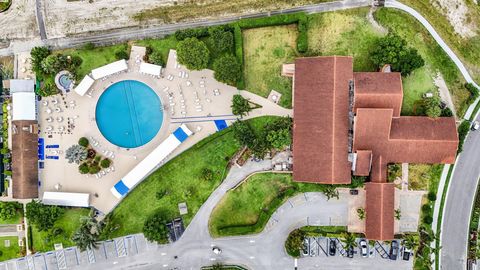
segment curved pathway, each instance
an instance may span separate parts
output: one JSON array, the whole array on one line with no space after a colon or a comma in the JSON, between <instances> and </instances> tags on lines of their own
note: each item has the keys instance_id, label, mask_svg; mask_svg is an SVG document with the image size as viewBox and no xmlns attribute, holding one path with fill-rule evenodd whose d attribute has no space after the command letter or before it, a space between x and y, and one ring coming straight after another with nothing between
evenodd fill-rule
<instances>
[{"instance_id":1,"label":"curved pathway","mask_svg":"<svg viewBox=\"0 0 480 270\"><path fill-rule=\"evenodd\" d=\"M474 81L466 68L461 61L457 56L440 36L433 27L422 15L412 8L406 5L394 0L385 0L385 7L391 8L395 8L406 12L417 19L427 30L432 36L435 40L447 54L455 64L461 73L464 78L466 82L471 83L480 89L480 86ZM468 119L472 113L475 106L479 99L477 99L472 106L469 107L464 117Z\"/></svg>"}]
</instances>

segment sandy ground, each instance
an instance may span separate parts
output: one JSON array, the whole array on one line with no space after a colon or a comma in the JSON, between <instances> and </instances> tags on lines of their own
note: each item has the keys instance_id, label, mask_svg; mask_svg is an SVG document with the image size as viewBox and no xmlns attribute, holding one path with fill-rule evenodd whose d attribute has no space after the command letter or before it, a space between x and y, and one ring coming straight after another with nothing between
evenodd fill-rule
<instances>
[{"instance_id":1,"label":"sandy ground","mask_svg":"<svg viewBox=\"0 0 480 270\"><path fill-rule=\"evenodd\" d=\"M74 91L62 96L58 95L44 99L39 104L39 113L40 137L45 138L45 145L57 144L61 147L57 150L46 150L46 155L60 156L58 160L45 160L45 168L40 170L41 194L45 191L55 191L55 185L60 184L61 191L86 193L91 194L91 205L103 212L108 213L119 201L110 191L114 184L131 170L181 124L185 123L194 134L175 150L163 163L184 151L202 139L216 132L216 127L213 120L218 119L226 120L229 124L237 118L232 115L230 106L233 95L239 93L237 89L214 80L212 70L189 71L182 66L176 64L175 51L170 51L169 58L167 65L163 72L163 76L174 75L173 81L165 78L157 78L139 73L139 65L136 60L137 49L129 63L129 72L112 76L105 80L97 80L92 88L91 97L77 95ZM95 120L95 106L104 89L112 84L123 80L138 80L150 86L160 98L164 107L164 117L162 127L156 136L150 142L143 146L129 150L113 145L104 138L97 126ZM94 149L100 154L114 152L115 157L113 161L114 171L110 171L100 178L93 175L81 175L78 171L78 165L68 163L64 157L66 149L77 142L80 137L92 138L99 143ZM291 115L291 110L285 109L263 98L247 92L241 91L242 95L256 103L260 104L263 108L252 111L248 117L253 117L261 115ZM60 126L67 126L67 119L76 126L68 132L60 132ZM188 78L178 76L180 72L188 72ZM52 133L46 130L47 125L53 127ZM54 107L60 107L61 112L55 112ZM56 121L59 116L64 117L62 122ZM47 117L53 117L53 123L47 121ZM218 89L220 94L214 95L214 89ZM77 105L73 109L70 105L72 101ZM181 99L185 100L185 108L181 104ZM47 114L47 108L51 108L53 112ZM197 107L197 102L201 104L202 110ZM183 99L179 94L180 89L183 94ZM48 101L47 105L43 105L43 101ZM59 150L64 153L54 153ZM181 111L187 112L184 116Z\"/></svg>"},{"instance_id":2,"label":"sandy ground","mask_svg":"<svg viewBox=\"0 0 480 270\"><path fill-rule=\"evenodd\" d=\"M70 34L80 33L90 31L98 31L126 27L139 25L132 18L132 16L143 10L165 5L173 4L174 0L158 0L154 1L148 0L139 0L135 1L127 0L94 0L90 4L88 0L82 1L52 0L41 0L44 4L43 9L47 34L48 38L61 37Z\"/></svg>"},{"instance_id":3,"label":"sandy ground","mask_svg":"<svg viewBox=\"0 0 480 270\"><path fill-rule=\"evenodd\" d=\"M38 30L35 13L35 0L15 0L10 8L5 12L0 14L0 39L17 39L21 40L30 39L35 37L39 35Z\"/></svg>"},{"instance_id":4,"label":"sandy ground","mask_svg":"<svg viewBox=\"0 0 480 270\"><path fill-rule=\"evenodd\" d=\"M477 26L473 22L469 22L468 16L470 16L468 8L464 0L431 0L430 2L443 14L445 15L457 33L461 36L465 38L469 38L473 37L477 35Z\"/></svg>"},{"instance_id":5,"label":"sandy ground","mask_svg":"<svg viewBox=\"0 0 480 270\"><path fill-rule=\"evenodd\" d=\"M434 83L438 88L441 100L447 104L447 107L451 109L455 117L456 117L456 112L452 99L451 95L448 89L448 87L443 77L440 73L437 73L437 75L434 79Z\"/></svg>"}]
</instances>

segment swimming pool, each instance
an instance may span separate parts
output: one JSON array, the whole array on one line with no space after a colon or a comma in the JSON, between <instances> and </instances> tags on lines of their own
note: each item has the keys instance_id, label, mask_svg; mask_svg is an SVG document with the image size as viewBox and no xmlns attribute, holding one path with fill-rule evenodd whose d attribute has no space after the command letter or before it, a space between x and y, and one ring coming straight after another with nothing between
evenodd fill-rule
<instances>
[{"instance_id":1,"label":"swimming pool","mask_svg":"<svg viewBox=\"0 0 480 270\"><path fill-rule=\"evenodd\" d=\"M135 148L144 145L153 139L160 129L163 121L163 111L161 102L157 94L148 86L142 82L131 80L124 80L116 83L107 88L102 94L97 102L95 114L97 126L105 138L111 143L124 148Z\"/></svg>"}]
</instances>

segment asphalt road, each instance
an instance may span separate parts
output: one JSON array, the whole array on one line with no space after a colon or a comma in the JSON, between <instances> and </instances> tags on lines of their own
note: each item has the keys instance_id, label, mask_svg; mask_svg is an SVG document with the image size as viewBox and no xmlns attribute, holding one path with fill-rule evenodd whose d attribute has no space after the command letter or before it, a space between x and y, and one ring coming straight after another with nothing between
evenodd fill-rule
<instances>
[{"instance_id":1,"label":"asphalt road","mask_svg":"<svg viewBox=\"0 0 480 270\"><path fill-rule=\"evenodd\" d=\"M177 30L181 29L199 27L218 25L224 24L236 21L243 18L265 17L277 14L288 13L292 13L301 11L309 13L315 13L355 8L367 6L371 5L372 0L345 0L341 1L330 2L298 7L278 11L266 12L241 16L237 16L213 21L211 20L207 21L205 20L193 22L171 24L163 25L147 28L130 28L98 33L86 33L81 36L50 39L40 40L18 41L12 41L9 47L4 49L0 49L0 56L5 56L20 52L27 51L36 46L48 45L56 49L60 49L73 47L77 47L90 42L99 45L103 45L122 42L122 41L143 39L147 38L158 37L173 33ZM41 12L39 9L37 13L39 24L40 33L46 36L45 29ZM38 5L41 0L36 0Z\"/></svg>"},{"instance_id":2,"label":"asphalt road","mask_svg":"<svg viewBox=\"0 0 480 270\"><path fill-rule=\"evenodd\" d=\"M457 163L449 185L446 202L445 202L441 234L441 269L465 269L466 263L467 245L469 234L468 230L471 211L480 173L480 131L470 132L465 142L463 151L457 159ZM479 116L476 120L480 120Z\"/></svg>"}]
</instances>

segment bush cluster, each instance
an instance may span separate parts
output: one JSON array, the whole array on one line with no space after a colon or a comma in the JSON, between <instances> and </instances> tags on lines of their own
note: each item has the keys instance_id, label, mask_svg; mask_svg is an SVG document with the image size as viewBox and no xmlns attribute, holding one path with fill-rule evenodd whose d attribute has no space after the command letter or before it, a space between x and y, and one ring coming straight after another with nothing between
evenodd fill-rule
<instances>
[{"instance_id":1,"label":"bush cluster","mask_svg":"<svg viewBox=\"0 0 480 270\"><path fill-rule=\"evenodd\" d=\"M464 141L470 129L470 122L466 120L464 120L460 125L458 128L458 131L459 141L457 153L461 153L463 151L463 147Z\"/></svg>"},{"instance_id":2,"label":"bush cluster","mask_svg":"<svg viewBox=\"0 0 480 270\"><path fill-rule=\"evenodd\" d=\"M267 152L273 149L280 149L291 144L292 138L291 139L292 125L292 119L288 117L284 117L276 120L271 123L266 124L257 135L253 130L253 129L248 122L238 120L238 121L233 124L233 130L235 138L240 144L248 147L256 157L263 158Z\"/></svg>"},{"instance_id":3,"label":"bush cluster","mask_svg":"<svg viewBox=\"0 0 480 270\"><path fill-rule=\"evenodd\" d=\"M466 83L464 86L468 91L470 94L470 95L467 101L467 104L472 104L479 96L479 90L471 83Z\"/></svg>"},{"instance_id":4,"label":"bush cluster","mask_svg":"<svg viewBox=\"0 0 480 270\"><path fill-rule=\"evenodd\" d=\"M185 39L194 37L198 39L200 38L209 36L209 29L205 27L200 27L202 28L194 28L179 30L176 31L174 35L177 40L180 41L184 40Z\"/></svg>"}]
</instances>

